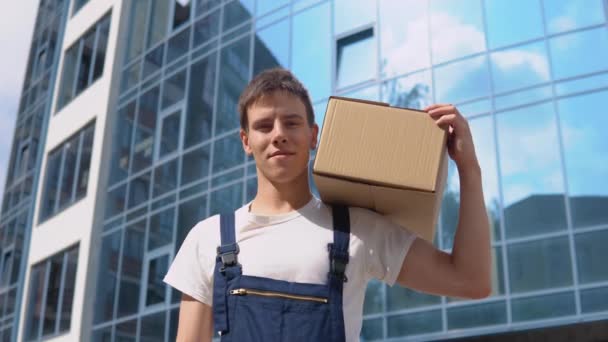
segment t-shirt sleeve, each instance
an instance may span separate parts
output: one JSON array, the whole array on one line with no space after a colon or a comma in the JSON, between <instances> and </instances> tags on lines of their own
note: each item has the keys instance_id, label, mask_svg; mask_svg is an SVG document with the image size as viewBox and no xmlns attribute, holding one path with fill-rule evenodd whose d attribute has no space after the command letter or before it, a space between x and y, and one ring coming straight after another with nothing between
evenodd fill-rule
<instances>
[{"instance_id":1,"label":"t-shirt sleeve","mask_svg":"<svg viewBox=\"0 0 608 342\"><path fill-rule=\"evenodd\" d=\"M366 231L363 243L366 250L366 273L371 278L376 278L386 283L391 286L395 284L406 256L413 242L416 238L415 234L400 226L386 218L374 212L368 211L368 216L365 221L369 221Z\"/></svg>"},{"instance_id":2,"label":"t-shirt sleeve","mask_svg":"<svg viewBox=\"0 0 608 342\"><path fill-rule=\"evenodd\" d=\"M191 229L181 246L174 259L163 281L183 293L188 295L201 302L210 306L212 305L213 282L212 278L213 272L213 265L208 260L207 254L202 249L201 243L203 230L201 222Z\"/></svg>"}]
</instances>

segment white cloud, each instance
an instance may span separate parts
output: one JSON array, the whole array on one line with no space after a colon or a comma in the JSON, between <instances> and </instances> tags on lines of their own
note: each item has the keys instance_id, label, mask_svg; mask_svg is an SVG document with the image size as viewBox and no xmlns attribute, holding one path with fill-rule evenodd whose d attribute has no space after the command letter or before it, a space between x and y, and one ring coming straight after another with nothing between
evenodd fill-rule
<instances>
[{"instance_id":1,"label":"white cloud","mask_svg":"<svg viewBox=\"0 0 608 342\"><path fill-rule=\"evenodd\" d=\"M433 41L433 59L435 63L482 51L485 49L485 41L484 34L473 25L461 23L457 18L446 13L436 12L431 15L431 33Z\"/></svg>"},{"instance_id":2,"label":"white cloud","mask_svg":"<svg viewBox=\"0 0 608 342\"><path fill-rule=\"evenodd\" d=\"M492 59L498 68L505 70L512 70L518 68L529 68L543 80L550 80L550 74L547 59L542 55L534 52L522 50L511 50L509 51L504 51L493 54Z\"/></svg>"}]
</instances>

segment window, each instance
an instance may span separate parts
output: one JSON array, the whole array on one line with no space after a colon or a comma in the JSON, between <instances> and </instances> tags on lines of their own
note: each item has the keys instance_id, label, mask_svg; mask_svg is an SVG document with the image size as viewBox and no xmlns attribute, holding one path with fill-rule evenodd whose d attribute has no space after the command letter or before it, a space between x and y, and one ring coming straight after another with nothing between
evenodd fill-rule
<instances>
[{"instance_id":1,"label":"window","mask_svg":"<svg viewBox=\"0 0 608 342\"><path fill-rule=\"evenodd\" d=\"M373 28L369 28L364 30L337 40L337 46L336 79L338 88L342 88L375 78L377 65L374 32Z\"/></svg>"},{"instance_id":2,"label":"window","mask_svg":"<svg viewBox=\"0 0 608 342\"><path fill-rule=\"evenodd\" d=\"M96 80L102 75L104 66L111 16L109 13L99 21L65 52L62 75L57 108L59 110L86 89Z\"/></svg>"},{"instance_id":3,"label":"window","mask_svg":"<svg viewBox=\"0 0 608 342\"><path fill-rule=\"evenodd\" d=\"M191 7L191 0L175 0L174 2L173 23L172 28L175 29L179 27L185 23L189 21L190 17Z\"/></svg>"},{"instance_id":4,"label":"window","mask_svg":"<svg viewBox=\"0 0 608 342\"><path fill-rule=\"evenodd\" d=\"M75 285L75 280L78 257L78 245L67 250L54 255L48 259L32 267L29 294L29 302L27 307L25 337L25 341L38 341L44 338L64 333L70 330L71 315Z\"/></svg>"},{"instance_id":5,"label":"window","mask_svg":"<svg viewBox=\"0 0 608 342\"><path fill-rule=\"evenodd\" d=\"M41 205L40 218L39 222L42 222L51 216L64 209L86 195L86 191L88 184L88 179L95 124L93 121L48 154L47 161L44 189Z\"/></svg>"},{"instance_id":6,"label":"window","mask_svg":"<svg viewBox=\"0 0 608 342\"><path fill-rule=\"evenodd\" d=\"M74 0L73 4L72 15L74 15L90 0Z\"/></svg>"}]
</instances>

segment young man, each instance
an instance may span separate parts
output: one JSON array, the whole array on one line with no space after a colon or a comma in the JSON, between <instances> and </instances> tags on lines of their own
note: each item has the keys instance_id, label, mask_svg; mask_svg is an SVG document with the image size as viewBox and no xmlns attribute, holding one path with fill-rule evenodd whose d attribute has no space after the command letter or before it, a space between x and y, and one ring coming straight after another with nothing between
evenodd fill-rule
<instances>
[{"instance_id":1,"label":"young man","mask_svg":"<svg viewBox=\"0 0 608 342\"><path fill-rule=\"evenodd\" d=\"M210 341L215 327L223 333L222 340L237 341L284 341L317 340L316 334L328 341L358 341L362 322L362 309L367 282L373 278L432 294L471 298L487 297L491 291L489 226L481 187L481 174L468 124L456 108L450 105L433 105L424 109L438 126L449 129L448 152L459 170L461 199L458 225L452 254L445 253L374 212L362 208L334 209L311 195L308 174L309 152L316 147L318 131L308 93L302 85L288 70L273 69L256 76L245 89L239 101L241 126L240 135L245 152L254 157L257 169L258 189L255 198L230 216L208 218L193 227L176 256L164 280L182 293L177 341ZM243 284L258 284L258 291L242 289ZM340 255L339 244L345 245L346 255Z\"/></svg>"}]
</instances>

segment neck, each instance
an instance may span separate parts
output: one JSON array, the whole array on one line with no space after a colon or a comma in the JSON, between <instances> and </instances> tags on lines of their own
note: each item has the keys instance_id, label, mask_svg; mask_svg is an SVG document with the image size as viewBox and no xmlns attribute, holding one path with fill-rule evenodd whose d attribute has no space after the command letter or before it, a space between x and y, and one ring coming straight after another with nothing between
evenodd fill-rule
<instances>
[{"instance_id":1,"label":"neck","mask_svg":"<svg viewBox=\"0 0 608 342\"><path fill-rule=\"evenodd\" d=\"M291 212L300 208L307 204L311 200L312 196L310 191L308 177L308 172L305 172L294 180L287 183L275 183L260 175L259 169L258 172L258 190L256 195L251 204L250 209L251 213L266 215L273 215Z\"/></svg>"}]
</instances>

